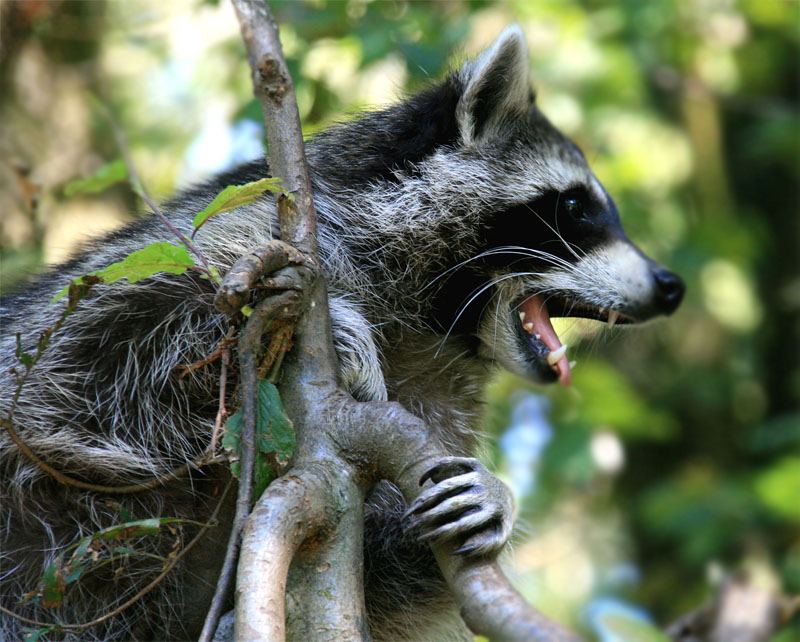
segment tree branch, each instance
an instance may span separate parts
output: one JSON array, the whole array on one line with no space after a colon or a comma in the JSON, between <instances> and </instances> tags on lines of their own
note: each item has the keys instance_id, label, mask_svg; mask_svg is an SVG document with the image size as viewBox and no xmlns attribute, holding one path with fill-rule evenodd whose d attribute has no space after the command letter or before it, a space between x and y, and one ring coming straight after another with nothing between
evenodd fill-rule
<instances>
[{"instance_id":1,"label":"tree branch","mask_svg":"<svg viewBox=\"0 0 800 642\"><path fill-rule=\"evenodd\" d=\"M308 305L296 328L294 350L287 356L280 390L283 403L296 428L297 442L292 471L269 486L257 504L243 542L238 576L235 639L282 639L284 590L288 580L289 638L308 641L329 639L332 631L338 640L367 640L361 578L364 489L381 478L395 482L410 502L420 493L419 478L435 461L450 454L433 439L427 425L395 403L358 403L338 387L325 284L320 277L306 291ZM253 73L255 91L264 109L272 176L279 176L296 201L277 199L282 239L303 251L308 262L318 265L313 203L299 119L292 83L282 55L275 21L264 0L233 0ZM571 641L578 638L546 620L512 588L496 564L462 560L435 546L434 553L471 629L498 640Z\"/></svg>"},{"instance_id":2,"label":"tree branch","mask_svg":"<svg viewBox=\"0 0 800 642\"><path fill-rule=\"evenodd\" d=\"M279 199L279 205L284 211L281 217L281 229L282 239L313 258L317 256L316 222L311 186L306 162L301 125L292 80L282 52L277 25L270 9L264 0L233 0L253 75L254 93L262 105L269 148L271 174L281 178L284 188L295 196L295 204L286 199Z\"/></svg>"},{"instance_id":3,"label":"tree branch","mask_svg":"<svg viewBox=\"0 0 800 642\"><path fill-rule=\"evenodd\" d=\"M322 631L336 631L337 639L363 639L367 632L360 573L351 572L362 564L363 492L352 480L354 476L338 459L335 445L323 433L314 409L324 406L325 395L336 392L336 359L332 344L325 282L320 278L306 288L306 310L296 329L296 347L284 367L285 384L281 385L281 397L298 434L293 470L268 488L254 509L253 526L248 528L243 542L237 583L236 640L253 639L253 634L269 631L279 639L283 635L285 619L283 609L289 564L312 524L330 529L326 537L295 564L290 591L297 608L288 614L293 638L311 640ZM253 74L255 93L263 107L269 145L271 175L280 177L286 190L294 194L294 201L280 196L277 201L282 240L290 243L306 255L308 263L318 266L315 215L299 118L292 82L281 51L276 22L265 2L233 0ZM337 511L320 513L320 507L337 506ZM335 582L332 590L318 590L328 582ZM303 529L294 529L294 523L304 524ZM318 475L328 483L317 483ZM346 471L343 478L334 471ZM320 568L328 569L320 578Z\"/></svg>"}]
</instances>

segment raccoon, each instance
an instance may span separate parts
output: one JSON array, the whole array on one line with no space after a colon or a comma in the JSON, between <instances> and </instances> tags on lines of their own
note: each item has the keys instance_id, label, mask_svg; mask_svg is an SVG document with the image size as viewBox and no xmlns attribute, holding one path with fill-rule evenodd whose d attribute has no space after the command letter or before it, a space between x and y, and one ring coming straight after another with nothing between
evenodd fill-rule
<instances>
[{"instance_id":1,"label":"raccoon","mask_svg":"<svg viewBox=\"0 0 800 642\"><path fill-rule=\"evenodd\" d=\"M471 457L479 440L485 385L498 365L535 382L569 384L570 364L550 319L569 315L620 324L638 323L676 310L685 289L680 278L644 255L624 234L613 200L591 172L580 150L550 124L537 107L529 80L527 48L520 28L508 27L485 53L402 103L334 126L306 143L317 214L320 255L327 282L340 382L358 400L394 400L425 421L454 457ZM180 376L178 366L203 361L227 332L227 319L213 309L213 285L186 274L156 276L136 283L97 286L57 332L21 392L14 415L18 434L39 457L72 477L108 485L133 483L164 473L195 458L207 444L217 409L218 367L213 363ZM161 563L133 562L120 571L112 562L81 579L58 610L19 603L59 552L83 536L121 521L120 510L135 517L168 516L204 521L225 471L206 468L147 492L119 497L62 486L38 468L0 431L0 570L2 606L37 620L80 623L102 615L157 574ZM365 588L371 634L376 640L445 639L430 628L450 621L453 639L471 639L458 617L428 546L418 540L420 528L408 528L407 506L398 490L385 480L371 489L366 503ZM211 594L225 528L200 555L178 567L168 579L128 609L68 639L187 639L197 634ZM149 243L167 238L161 224L152 218L138 221L90 245L78 255L2 301L2 360L13 365L18 332L24 349L34 351L39 333L53 325L61 310L46 303L68 280L106 266ZM267 198L211 220L196 238L207 258L224 269L249 249L279 236L273 201ZM232 171L179 195L164 207L175 226L188 233L192 216L225 186L263 178L269 171L263 159ZM481 555L496 555L508 536L511 514L489 514L476 537ZM0 374L3 416L7 414L16 382L6 367ZM2 614L0 639L20 638L21 622ZM158 552L167 555L175 538L167 537ZM473 472L490 481L489 472L475 464Z\"/></svg>"}]
</instances>

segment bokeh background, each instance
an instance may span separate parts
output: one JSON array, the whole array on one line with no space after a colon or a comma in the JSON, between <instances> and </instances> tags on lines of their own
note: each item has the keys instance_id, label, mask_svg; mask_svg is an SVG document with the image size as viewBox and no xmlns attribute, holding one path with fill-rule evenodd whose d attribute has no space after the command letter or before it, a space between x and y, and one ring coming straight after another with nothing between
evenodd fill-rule
<instances>
[{"instance_id":1,"label":"bokeh background","mask_svg":"<svg viewBox=\"0 0 800 642\"><path fill-rule=\"evenodd\" d=\"M612 330L585 320L560 324L577 364L570 389L535 388L508 374L497 377L488 404L486 457L517 492L522 526L512 556L515 580L527 597L551 616L603 641L621 639L604 625L605 612L664 624L706 602L722 577L733 574L790 598L800 590L800 3L782 0L467 1L413 2L273 2L307 135L362 109L383 105L429 82L490 43L507 23L518 22L527 35L539 104L555 124L577 141L617 204L629 234L645 251L686 277L686 302L670 320L644 327ZM90 94L105 100L129 137L135 163L150 192L163 199L176 189L262 153L261 111L251 96L249 72L233 11L227 2L142 0L77 2L28 0L4 3L0 9L0 287L7 292L45 264L62 260L84 239L129 221L144 207L124 184L95 195L66 198L62 186L119 156L107 125L91 108ZM773 638L775 642L800 640L797 615Z\"/></svg>"}]
</instances>

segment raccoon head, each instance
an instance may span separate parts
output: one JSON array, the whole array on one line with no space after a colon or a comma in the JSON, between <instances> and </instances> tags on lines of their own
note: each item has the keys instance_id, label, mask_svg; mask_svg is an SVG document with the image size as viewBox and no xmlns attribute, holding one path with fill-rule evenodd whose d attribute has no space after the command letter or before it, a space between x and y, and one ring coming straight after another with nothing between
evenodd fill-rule
<instances>
[{"instance_id":1,"label":"raccoon head","mask_svg":"<svg viewBox=\"0 0 800 642\"><path fill-rule=\"evenodd\" d=\"M680 278L645 255L626 237L613 201L594 175L577 146L555 129L539 111L529 85L527 48L520 28L515 26L506 29L487 52L458 71L463 90L455 111L460 140L453 153L460 154L463 163L472 163L481 172L478 252L453 270L451 284L461 281L461 287L448 288L454 309L462 311L450 327L467 322L480 338L479 353L511 371L538 381L570 383L570 367L550 317L582 317L614 324L638 323L674 311L683 297L684 285Z\"/></svg>"}]
</instances>

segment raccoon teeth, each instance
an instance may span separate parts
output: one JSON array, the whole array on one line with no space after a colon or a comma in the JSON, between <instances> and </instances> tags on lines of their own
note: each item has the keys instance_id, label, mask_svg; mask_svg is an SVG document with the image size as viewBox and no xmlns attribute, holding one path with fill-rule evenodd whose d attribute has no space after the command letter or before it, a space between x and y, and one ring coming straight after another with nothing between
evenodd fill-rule
<instances>
[{"instance_id":1,"label":"raccoon teeth","mask_svg":"<svg viewBox=\"0 0 800 642\"><path fill-rule=\"evenodd\" d=\"M525 322L526 314L524 311L520 311L519 314L520 322L524 324Z\"/></svg>"},{"instance_id":2,"label":"raccoon teeth","mask_svg":"<svg viewBox=\"0 0 800 642\"><path fill-rule=\"evenodd\" d=\"M609 328L613 328L618 319L620 315L617 311L613 310L609 310L607 324Z\"/></svg>"},{"instance_id":3,"label":"raccoon teeth","mask_svg":"<svg viewBox=\"0 0 800 642\"><path fill-rule=\"evenodd\" d=\"M528 322L530 323L525 323L524 322L523 327L528 333L532 333L533 329L533 323Z\"/></svg>"},{"instance_id":4,"label":"raccoon teeth","mask_svg":"<svg viewBox=\"0 0 800 642\"><path fill-rule=\"evenodd\" d=\"M551 352L547 356L547 361L550 366L555 366L558 361L563 357L566 352L567 348L566 343L556 350Z\"/></svg>"}]
</instances>

